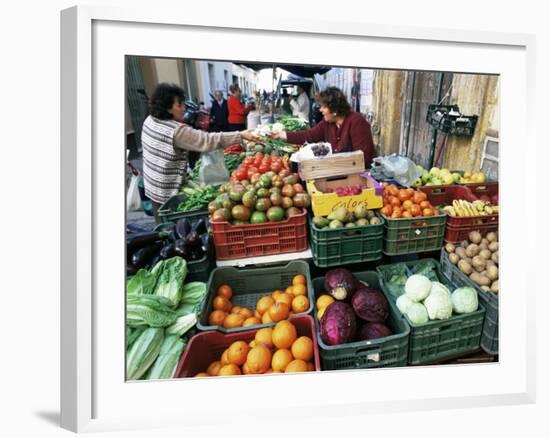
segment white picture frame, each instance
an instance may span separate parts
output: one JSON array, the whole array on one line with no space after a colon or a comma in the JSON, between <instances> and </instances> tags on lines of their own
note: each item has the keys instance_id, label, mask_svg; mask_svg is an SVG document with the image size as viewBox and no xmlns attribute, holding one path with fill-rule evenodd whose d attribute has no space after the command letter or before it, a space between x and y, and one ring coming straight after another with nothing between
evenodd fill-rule
<instances>
[{"instance_id":1,"label":"white picture frame","mask_svg":"<svg viewBox=\"0 0 550 438\"><path fill-rule=\"evenodd\" d=\"M254 388L274 394L262 409L274 409L292 419L297 406L305 417L322 417L354 414L533 403L535 399L535 290L533 269L519 255L518 248L532 249L533 241L520 238L513 230L524 226L519 215L513 216L512 203L523 212L528 203L534 205L534 191L525 195L509 176L527 171L527 158L537 155L531 111L534 106L534 37L530 35L393 26L286 19L278 22L265 15L251 24L246 17L232 17L230 29L224 17L209 16L187 9L183 12L153 8L147 10L81 6L62 11L61 16L61 189L61 427L78 432L192 425L213 423L200 407L209 402L209 413L216 412L219 423L229 422L233 413L262 416L262 410L241 396L223 412L209 396L214 391ZM271 376L213 379L185 379L163 382L125 383L123 366L124 288L124 227L123 182L124 145L124 54L215 59L250 59L256 61L342 65L366 67L493 73L501 74L501 127L499 160L501 220L500 360L498 364L365 370L286 376ZM326 50L317 49L288 53L274 46L270 53L256 49L272 42L297 43L320 41ZM208 43L185 46L172 40L192 35L201 38L208 36ZM311 395L286 401L283 396L286 387L278 382L292 382L294 392ZM521 140L523 153L513 156L512 150ZM221 39L228 44L222 52L213 46ZM329 403L319 390L322 385L323 392L333 389ZM359 385L366 385L370 391L351 391Z\"/></svg>"}]
</instances>

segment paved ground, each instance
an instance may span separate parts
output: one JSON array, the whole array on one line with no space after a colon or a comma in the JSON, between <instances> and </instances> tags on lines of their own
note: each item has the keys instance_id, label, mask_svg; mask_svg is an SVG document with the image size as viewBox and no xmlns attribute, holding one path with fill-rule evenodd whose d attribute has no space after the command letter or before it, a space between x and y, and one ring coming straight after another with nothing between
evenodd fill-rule
<instances>
[{"instance_id":1,"label":"paved ground","mask_svg":"<svg viewBox=\"0 0 550 438\"><path fill-rule=\"evenodd\" d=\"M151 229L156 226L154 217L146 215L144 211L140 209L140 211L127 212L127 223L134 223L143 226L144 228Z\"/></svg>"}]
</instances>

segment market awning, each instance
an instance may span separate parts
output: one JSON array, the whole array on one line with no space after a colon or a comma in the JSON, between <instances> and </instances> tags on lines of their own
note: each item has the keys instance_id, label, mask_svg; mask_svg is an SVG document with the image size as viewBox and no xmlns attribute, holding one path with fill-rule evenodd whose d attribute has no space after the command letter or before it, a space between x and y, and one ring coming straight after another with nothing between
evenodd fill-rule
<instances>
[{"instance_id":1,"label":"market awning","mask_svg":"<svg viewBox=\"0 0 550 438\"><path fill-rule=\"evenodd\" d=\"M241 62L235 61L236 64L239 64L257 71L268 68L278 67L298 76L306 78L312 78L316 74L323 74L329 71L333 67L327 66L318 66L310 65L290 64L266 63L251 63Z\"/></svg>"}]
</instances>

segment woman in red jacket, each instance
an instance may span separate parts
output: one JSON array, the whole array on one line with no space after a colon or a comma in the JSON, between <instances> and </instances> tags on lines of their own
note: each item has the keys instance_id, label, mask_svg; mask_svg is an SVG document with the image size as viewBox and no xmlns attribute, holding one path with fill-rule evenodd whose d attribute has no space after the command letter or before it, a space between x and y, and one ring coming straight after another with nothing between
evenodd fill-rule
<instances>
[{"instance_id":1,"label":"woman in red jacket","mask_svg":"<svg viewBox=\"0 0 550 438\"><path fill-rule=\"evenodd\" d=\"M232 84L229 88L231 95L228 99L228 131L239 131L246 130L246 117L250 110L250 108L243 105L240 100L241 96L241 92L240 88L238 84Z\"/></svg>"},{"instance_id":2,"label":"woman in red jacket","mask_svg":"<svg viewBox=\"0 0 550 438\"><path fill-rule=\"evenodd\" d=\"M273 133L273 138L282 139L290 143L295 144L322 142L330 142L333 152L349 152L357 150L364 151L365 168L370 168L372 161L376 156L369 122L359 112L353 112L342 91L335 87L329 87L321 92L318 99L323 119L313 128L301 131Z\"/></svg>"}]
</instances>

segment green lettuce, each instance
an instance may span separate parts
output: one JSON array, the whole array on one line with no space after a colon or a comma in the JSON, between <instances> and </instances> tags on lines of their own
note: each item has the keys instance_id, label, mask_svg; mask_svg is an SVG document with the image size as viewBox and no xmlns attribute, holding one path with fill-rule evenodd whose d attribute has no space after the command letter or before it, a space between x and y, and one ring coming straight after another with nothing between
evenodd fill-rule
<instances>
[{"instance_id":1,"label":"green lettuce","mask_svg":"<svg viewBox=\"0 0 550 438\"><path fill-rule=\"evenodd\" d=\"M182 297L184 280L187 274L187 262L181 257L176 256L158 263L154 270L161 271L155 287L155 295L161 296L169 299L172 303L172 307L176 308L180 303ZM159 264L163 265L157 269Z\"/></svg>"},{"instance_id":2,"label":"green lettuce","mask_svg":"<svg viewBox=\"0 0 550 438\"><path fill-rule=\"evenodd\" d=\"M127 285L127 293L131 295L146 294L151 294L154 292L157 279L157 275L158 271L155 273L150 272L145 269L140 269L132 278L128 280Z\"/></svg>"}]
</instances>

